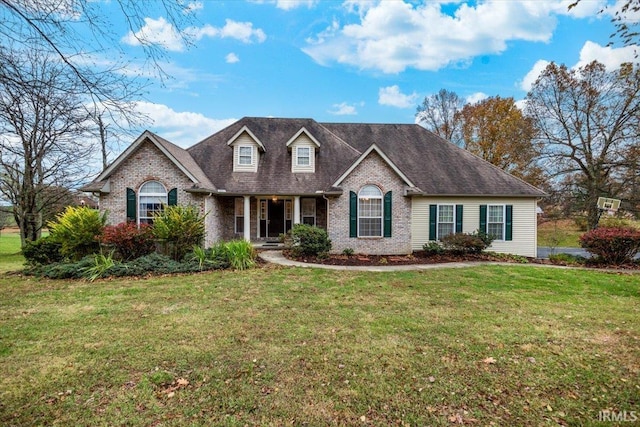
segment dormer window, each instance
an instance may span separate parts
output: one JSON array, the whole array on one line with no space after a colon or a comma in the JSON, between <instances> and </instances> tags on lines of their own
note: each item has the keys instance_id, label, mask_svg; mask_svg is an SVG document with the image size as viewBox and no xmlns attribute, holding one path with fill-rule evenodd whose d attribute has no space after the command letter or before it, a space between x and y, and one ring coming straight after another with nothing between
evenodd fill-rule
<instances>
[{"instance_id":1,"label":"dormer window","mask_svg":"<svg viewBox=\"0 0 640 427\"><path fill-rule=\"evenodd\" d=\"M244 165L248 166L252 165L253 161L253 147L249 146L239 146L238 148L239 152L238 159L238 164L244 166Z\"/></svg>"},{"instance_id":2,"label":"dormer window","mask_svg":"<svg viewBox=\"0 0 640 427\"><path fill-rule=\"evenodd\" d=\"M296 165L299 166L308 166L311 164L310 160L311 152L311 148L309 147L296 147L297 154L296 157Z\"/></svg>"}]
</instances>

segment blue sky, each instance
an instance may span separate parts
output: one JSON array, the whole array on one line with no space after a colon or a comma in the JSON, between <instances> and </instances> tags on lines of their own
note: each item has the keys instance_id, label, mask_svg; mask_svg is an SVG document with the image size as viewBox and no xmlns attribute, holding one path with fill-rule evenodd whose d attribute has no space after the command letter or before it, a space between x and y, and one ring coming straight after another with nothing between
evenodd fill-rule
<instances>
[{"instance_id":1,"label":"blue sky","mask_svg":"<svg viewBox=\"0 0 640 427\"><path fill-rule=\"evenodd\" d=\"M138 108L150 117L149 129L186 148L243 116L308 117L321 121L354 122L413 123L417 107L424 97L445 88L470 101L496 95L523 100L530 84L548 61L564 63L571 67L597 59L613 69L622 62L633 60L633 48L606 47L613 28L609 17L616 6L613 0L603 15L597 12L607 5L607 0L584 0L572 11L566 10L570 1L533 0L527 1L382 1L236 1L193 1L185 4L194 18L186 32L193 42L187 47L159 9L156 15L146 17L146 26L134 30L166 48L168 54L161 64L173 78L163 83L154 78L145 99L138 103ZM126 53L132 58L142 57L142 49L127 27L114 28ZM105 14L115 4L105 3Z\"/></svg>"}]
</instances>

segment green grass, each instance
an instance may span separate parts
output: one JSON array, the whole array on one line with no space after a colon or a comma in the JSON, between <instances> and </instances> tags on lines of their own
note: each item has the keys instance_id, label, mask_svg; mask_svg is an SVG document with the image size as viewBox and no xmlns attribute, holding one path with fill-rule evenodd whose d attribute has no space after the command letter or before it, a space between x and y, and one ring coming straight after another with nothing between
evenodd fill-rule
<instances>
[{"instance_id":1,"label":"green grass","mask_svg":"<svg viewBox=\"0 0 640 427\"><path fill-rule=\"evenodd\" d=\"M24 265L24 257L22 256L20 248L21 244L19 232L15 229L5 229L0 232L0 273L18 270Z\"/></svg>"},{"instance_id":2,"label":"green grass","mask_svg":"<svg viewBox=\"0 0 640 427\"><path fill-rule=\"evenodd\" d=\"M551 220L538 225L538 245L542 246L559 247L580 247L579 240L580 236L585 232L580 230L573 220L569 219L563 220Z\"/></svg>"},{"instance_id":3,"label":"green grass","mask_svg":"<svg viewBox=\"0 0 640 427\"><path fill-rule=\"evenodd\" d=\"M423 272L367 273L269 267L261 269L133 280L83 281L51 281L15 276L0 276L0 425L302 425L416 425L445 426L462 421L474 425L598 425L598 412L602 409L640 411L640 313L639 276L524 266L492 267L433 270Z\"/></svg>"}]
</instances>

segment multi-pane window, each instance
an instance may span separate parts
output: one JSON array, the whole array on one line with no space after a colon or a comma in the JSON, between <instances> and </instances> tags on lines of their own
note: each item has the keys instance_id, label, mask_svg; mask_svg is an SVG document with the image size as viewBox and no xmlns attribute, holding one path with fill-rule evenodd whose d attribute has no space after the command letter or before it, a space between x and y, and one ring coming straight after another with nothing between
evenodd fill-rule
<instances>
[{"instance_id":1,"label":"multi-pane window","mask_svg":"<svg viewBox=\"0 0 640 427\"><path fill-rule=\"evenodd\" d=\"M312 198L305 198L301 200L301 207L302 223L315 226L316 224L316 200Z\"/></svg>"},{"instance_id":2,"label":"multi-pane window","mask_svg":"<svg viewBox=\"0 0 640 427\"><path fill-rule=\"evenodd\" d=\"M440 240L448 235L453 234L455 229L455 212L454 205L438 205L437 239Z\"/></svg>"},{"instance_id":3,"label":"multi-pane window","mask_svg":"<svg viewBox=\"0 0 640 427\"><path fill-rule=\"evenodd\" d=\"M238 161L239 165L252 165L253 147L249 146L241 146L239 147L238 148L238 156L239 154Z\"/></svg>"},{"instance_id":4,"label":"multi-pane window","mask_svg":"<svg viewBox=\"0 0 640 427\"><path fill-rule=\"evenodd\" d=\"M310 151L311 151L310 147L297 147L296 151L297 165L300 166L306 166L310 165Z\"/></svg>"},{"instance_id":5,"label":"multi-pane window","mask_svg":"<svg viewBox=\"0 0 640 427\"><path fill-rule=\"evenodd\" d=\"M153 217L158 213L162 212L163 208L167 203L167 192L164 186L160 183L156 181L148 181L142 185L139 191L138 206L138 213L139 223L144 224L149 224L153 223Z\"/></svg>"},{"instance_id":6,"label":"multi-pane window","mask_svg":"<svg viewBox=\"0 0 640 427\"><path fill-rule=\"evenodd\" d=\"M383 231L383 197L382 192L378 187L371 185L367 185L362 188L358 194L358 236L363 237L382 237Z\"/></svg>"},{"instance_id":7,"label":"multi-pane window","mask_svg":"<svg viewBox=\"0 0 640 427\"><path fill-rule=\"evenodd\" d=\"M235 214L235 233L241 234L244 233L244 199L239 197L235 199L235 204L234 208Z\"/></svg>"},{"instance_id":8,"label":"multi-pane window","mask_svg":"<svg viewBox=\"0 0 640 427\"><path fill-rule=\"evenodd\" d=\"M505 226L504 218L504 205L488 205L487 226L487 234L494 237L495 240L504 240L504 224Z\"/></svg>"}]
</instances>

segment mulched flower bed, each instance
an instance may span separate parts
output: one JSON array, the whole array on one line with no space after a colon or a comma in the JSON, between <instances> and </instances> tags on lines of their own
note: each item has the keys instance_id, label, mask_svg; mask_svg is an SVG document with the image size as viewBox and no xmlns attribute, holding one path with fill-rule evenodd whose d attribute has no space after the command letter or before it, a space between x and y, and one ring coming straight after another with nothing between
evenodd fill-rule
<instances>
[{"instance_id":1,"label":"mulched flower bed","mask_svg":"<svg viewBox=\"0 0 640 427\"><path fill-rule=\"evenodd\" d=\"M293 257L290 252L285 250L284 254L286 258L301 262L329 265L358 266L410 265L421 264L436 264L440 263L489 261L498 262L519 262L512 258L488 253L459 255L453 254L428 255L421 251L408 255L367 255L355 254L350 256L337 254L328 255L327 257ZM534 259L527 258L527 262L535 262Z\"/></svg>"},{"instance_id":2,"label":"mulched flower bed","mask_svg":"<svg viewBox=\"0 0 640 427\"><path fill-rule=\"evenodd\" d=\"M283 255L289 259L301 262L317 264L345 266L370 266L431 264L461 262L500 262L521 263L525 262L529 263L590 268L624 270L640 270L640 262L614 266L609 266L594 262L589 262L582 264L563 262L554 262L548 259L529 258L492 253L470 254L450 254L428 255L420 250L410 255L367 255L355 254L350 256L339 254L333 254L326 257L293 257L289 251L285 250Z\"/></svg>"}]
</instances>

